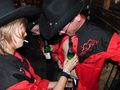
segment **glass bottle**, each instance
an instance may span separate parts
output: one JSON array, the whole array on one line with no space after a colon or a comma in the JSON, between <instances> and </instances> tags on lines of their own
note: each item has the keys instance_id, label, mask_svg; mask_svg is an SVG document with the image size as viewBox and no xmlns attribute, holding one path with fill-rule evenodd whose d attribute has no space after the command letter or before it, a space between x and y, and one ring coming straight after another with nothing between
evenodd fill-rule
<instances>
[{"instance_id":1,"label":"glass bottle","mask_svg":"<svg viewBox=\"0 0 120 90\"><path fill-rule=\"evenodd\" d=\"M73 46L72 39L71 35L69 38L69 47L67 55L67 57L70 61L74 56L76 54L74 53L72 48Z\"/></svg>"},{"instance_id":2,"label":"glass bottle","mask_svg":"<svg viewBox=\"0 0 120 90\"><path fill-rule=\"evenodd\" d=\"M46 59L51 59L51 54L50 47L47 41L45 41L44 48L44 55Z\"/></svg>"},{"instance_id":3,"label":"glass bottle","mask_svg":"<svg viewBox=\"0 0 120 90\"><path fill-rule=\"evenodd\" d=\"M70 35L69 40L69 46L67 56L68 60L71 60L74 56L75 54L72 48L73 47L72 38ZM76 78L72 76L71 77L73 85L74 86L70 89L75 90L76 90Z\"/></svg>"}]
</instances>

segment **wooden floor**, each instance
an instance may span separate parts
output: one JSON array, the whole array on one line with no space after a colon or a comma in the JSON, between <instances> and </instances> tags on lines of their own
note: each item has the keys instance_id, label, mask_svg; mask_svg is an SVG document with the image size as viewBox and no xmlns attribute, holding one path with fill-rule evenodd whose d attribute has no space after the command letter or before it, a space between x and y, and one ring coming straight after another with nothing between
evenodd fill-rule
<instances>
[{"instance_id":1,"label":"wooden floor","mask_svg":"<svg viewBox=\"0 0 120 90\"><path fill-rule=\"evenodd\" d=\"M116 74L118 70L117 65L116 65L112 63L107 63L105 64L100 77L99 86L99 90L113 90L115 89L109 89L111 86L112 85L114 84L114 80L118 80L118 74ZM117 75L117 76L116 77L116 75ZM105 88L106 88L107 89L105 89Z\"/></svg>"}]
</instances>

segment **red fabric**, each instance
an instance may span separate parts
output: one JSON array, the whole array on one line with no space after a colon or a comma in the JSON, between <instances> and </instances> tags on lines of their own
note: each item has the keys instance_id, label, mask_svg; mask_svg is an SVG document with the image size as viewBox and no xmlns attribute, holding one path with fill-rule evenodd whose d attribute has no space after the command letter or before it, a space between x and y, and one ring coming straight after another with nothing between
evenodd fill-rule
<instances>
[{"instance_id":1,"label":"red fabric","mask_svg":"<svg viewBox=\"0 0 120 90\"><path fill-rule=\"evenodd\" d=\"M35 79L34 83L30 83L26 80L19 82L16 84L8 88L7 90L47 90L49 82L50 81L42 79L37 75L36 75L33 69L28 60L27 61L29 65L29 70L32 75ZM15 54L14 55L21 60L22 60L22 57L18 54L20 53L15 52ZM26 72L27 76L28 76L28 75Z\"/></svg>"},{"instance_id":2,"label":"red fabric","mask_svg":"<svg viewBox=\"0 0 120 90\"><path fill-rule=\"evenodd\" d=\"M51 46L55 49L52 50L52 57L53 59L57 57L58 57L58 55L59 43L56 44Z\"/></svg>"},{"instance_id":3,"label":"red fabric","mask_svg":"<svg viewBox=\"0 0 120 90\"><path fill-rule=\"evenodd\" d=\"M65 36L62 40L58 50L58 56L61 62L63 63L64 61L64 53L62 49L63 43L68 37L69 36Z\"/></svg>"},{"instance_id":4,"label":"red fabric","mask_svg":"<svg viewBox=\"0 0 120 90\"><path fill-rule=\"evenodd\" d=\"M119 35L115 33L112 37L108 47L107 50L108 51L97 53L98 54L94 54L87 58L83 63L79 63L76 67L76 73L79 79L78 86L78 90L98 90L98 85L100 73L104 64L105 60L109 58L113 60L114 61L118 62L119 66L120 64L120 37ZM61 44L59 50L59 54L58 52L60 59L61 60L59 61L64 62L64 56L63 58L64 54L63 56L62 46L63 42L69 37L65 36L67 37L64 37ZM73 41L74 46L73 48L77 54L77 46L78 40L77 42L77 37L75 37Z\"/></svg>"}]
</instances>

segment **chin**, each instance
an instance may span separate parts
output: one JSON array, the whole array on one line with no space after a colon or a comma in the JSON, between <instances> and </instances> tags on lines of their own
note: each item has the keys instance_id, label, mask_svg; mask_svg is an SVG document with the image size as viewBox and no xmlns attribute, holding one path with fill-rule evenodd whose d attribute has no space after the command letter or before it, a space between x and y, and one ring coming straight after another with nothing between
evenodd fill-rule
<instances>
[{"instance_id":1,"label":"chin","mask_svg":"<svg viewBox=\"0 0 120 90\"><path fill-rule=\"evenodd\" d=\"M17 45L17 49L22 47L24 45L22 44L18 46Z\"/></svg>"}]
</instances>

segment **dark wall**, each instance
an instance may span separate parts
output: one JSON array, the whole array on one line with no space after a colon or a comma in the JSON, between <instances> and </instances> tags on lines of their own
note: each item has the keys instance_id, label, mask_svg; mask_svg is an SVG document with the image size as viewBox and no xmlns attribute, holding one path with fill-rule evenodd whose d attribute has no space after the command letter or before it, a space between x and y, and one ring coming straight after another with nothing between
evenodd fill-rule
<instances>
[{"instance_id":1,"label":"dark wall","mask_svg":"<svg viewBox=\"0 0 120 90\"><path fill-rule=\"evenodd\" d=\"M24 4L35 5L38 7L40 7L40 6L42 2L42 0L15 0L18 5Z\"/></svg>"},{"instance_id":2,"label":"dark wall","mask_svg":"<svg viewBox=\"0 0 120 90\"><path fill-rule=\"evenodd\" d=\"M118 31L116 32L120 32L120 0L88 0L92 2L90 3L91 11L91 15L92 19L97 19L104 23L113 30Z\"/></svg>"}]
</instances>

